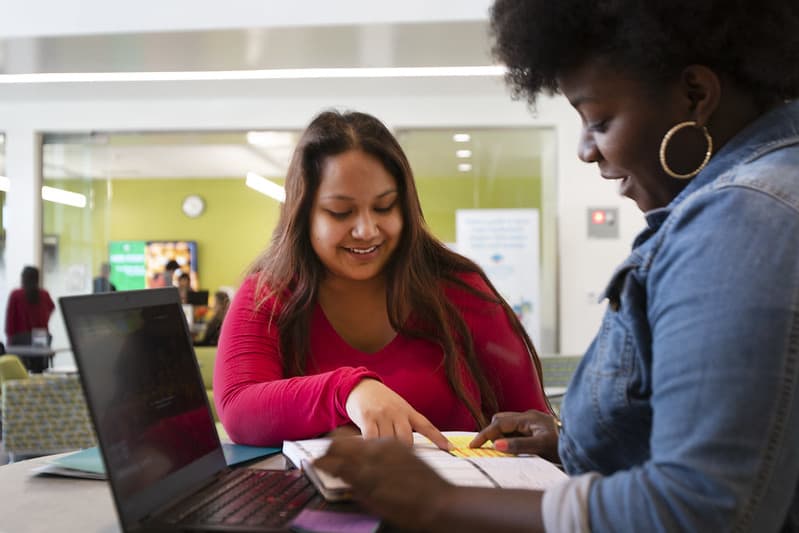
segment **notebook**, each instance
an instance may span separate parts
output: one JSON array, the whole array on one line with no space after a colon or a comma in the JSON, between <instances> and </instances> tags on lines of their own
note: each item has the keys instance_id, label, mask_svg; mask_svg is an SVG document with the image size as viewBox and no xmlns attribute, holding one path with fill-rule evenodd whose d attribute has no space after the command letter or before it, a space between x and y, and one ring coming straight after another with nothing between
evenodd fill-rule
<instances>
[{"instance_id":1,"label":"notebook","mask_svg":"<svg viewBox=\"0 0 799 533\"><path fill-rule=\"evenodd\" d=\"M59 300L121 525L125 532L171 531L287 531L289 522L301 509L321 506L324 502L304 475L296 471L275 471L227 467L208 402L176 288L165 288L64 297Z\"/></svg>"},{"instance_id":2,"label":"notebook","mask_svg":"<svg viewBox=\"0 0 799 533\"><path fill-rule=\"evenodd\" d=\"M41 475L46 475L92 479L107 480L99 448L91 447L69 454L55 457L43 465L35 467L32 472ZM227 465L232 466L274 454L280 453L280 448L245 446L222 441L222 446Z\"/></svg>"},{"instance_id":3,"label":"notebook","mask_svg":"<svg viewBox=\"0 0 799 533\"><path fill-rule=\"evenodd\" d=\"M515 456L500 452L489 446L473 449L467 446L477 433L469 432L443 432L454 448L448 452L439 449L423 436L414 432L414 453L451 484L459 486L543 490L567 479L566 474L555 465L535 455ZM303 469L323 496L329 501L345 501L351 498L350 487L345 481L314 467L314 460L324 455L331 442L330 438L284 441L283 454L298 467Z\"/></svg>"}]
</instances>

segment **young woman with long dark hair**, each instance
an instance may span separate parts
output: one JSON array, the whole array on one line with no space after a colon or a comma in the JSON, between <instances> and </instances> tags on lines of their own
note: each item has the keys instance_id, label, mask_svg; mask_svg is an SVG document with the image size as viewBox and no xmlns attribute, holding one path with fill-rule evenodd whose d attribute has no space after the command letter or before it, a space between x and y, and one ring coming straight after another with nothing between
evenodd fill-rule
<instances>
[{"instance_id":1,"label":"young woman with long dark hair","mask_svg":"<svg viewBox=\"0 0 799 533\"><path fill-rule=\"evenodd\" d=\"M447 444L438 430L477 430L499 410L524 408L548 411L535 349L516 316L475 263L451 251L432 235L425 225L410 165L396 139L380 121L366 113L324 112L314 119L301 137L290 164L286 180L286 198L270 246L255 263L231 305L221 333L214 382L217 410L231 438L244 444L274 445L285 439L311 438L348 425L367 437L395 437L410 444L412 431L423 433L444 448Z\"/></svg>"},{"instance_id":2,"label":"young woman with long dark hair","mask_svg":"<svg viewBox=\"0 0 799 533\"><path fill-rule=\"evenodd\" d=\"M25 266L21 274L21 287L12 291L9 297L7 305L5 331L9 345L28 345L32 343L32 330L37 329L47 330L50 317L55 307L53 302L48 292L40 287L40 274L38 268L31 266ZM46 364L44 360L32 360L26 359L25 363L29 370L40 373Z\"/></svg>"}]
</instances>

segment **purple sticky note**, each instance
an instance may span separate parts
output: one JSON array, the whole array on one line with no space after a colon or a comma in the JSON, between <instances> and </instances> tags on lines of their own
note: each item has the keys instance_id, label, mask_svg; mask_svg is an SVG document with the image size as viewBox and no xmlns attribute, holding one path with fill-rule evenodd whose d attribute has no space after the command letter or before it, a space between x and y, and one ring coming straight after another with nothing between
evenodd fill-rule
<instances>
[{"instance_id":1,"label":"purple sticky note","mask_svg":"<svg viewBox=\"0 0 799 533\"><path fill-rule=\"evenodd\" d=\"M375 533L380 525L380 519L372 515L344 512L339 512L305 509L292 522L290 527L293 531L313 533Z\"/></svg>"}]
</instances>

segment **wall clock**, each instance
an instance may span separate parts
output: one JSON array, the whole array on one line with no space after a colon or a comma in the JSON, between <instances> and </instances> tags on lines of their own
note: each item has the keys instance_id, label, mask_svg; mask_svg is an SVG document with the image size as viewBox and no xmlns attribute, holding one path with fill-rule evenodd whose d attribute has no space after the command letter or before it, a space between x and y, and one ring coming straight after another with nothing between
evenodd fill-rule
<instances>
[{"instance_id":1,"label":"wall clock","mask_svg":"<svg viewBox=\"0 0 799 533\"><path fill-rule=\"evenodd\" d=\"M204 212L205 206L205 201L200 195L194 194L190 194L184 198L181 207L182 210L185 215L191 218L199 217Z\"/></svg>"}]
</instances>

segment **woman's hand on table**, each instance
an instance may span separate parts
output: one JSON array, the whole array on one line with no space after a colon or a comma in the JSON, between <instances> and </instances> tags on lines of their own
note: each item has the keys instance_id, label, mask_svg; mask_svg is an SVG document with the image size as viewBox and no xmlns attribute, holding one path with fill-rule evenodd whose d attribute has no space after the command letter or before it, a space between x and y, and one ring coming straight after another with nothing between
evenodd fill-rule
<instances>
[{"instance_id":1,"label":"woman's hand on table","mask_svg":"<svg viewBox=\"0 0 799 533\"><path fill-rule=\"evenodd\" d=\"M522 413L514 412L501 412L494 415L490 424L480 431L470 443L470 447L478 447L490 440L494 442L494 448L503 452L515 454L535 454L553 462L559 462L557 449L558 441L558 425L555 417L535 410L530 410Z\"/></svg>"},{"instance_id":2,"label":"woman's hand on table","mask_svg":"<svg viewBox=\"0 0 799 533\"><path fill-rule=\"evenodd\" d=\"M441 449L448 450L451 446L446 438L427 418L417 411L403 398L379 381L372 379L363 379L351 391L346 402L346 411L351 420L359 429L365 439L391 437L409 446L413 445L413 431L417 432L428 438Z\"/></svg>"}]
</instances>

